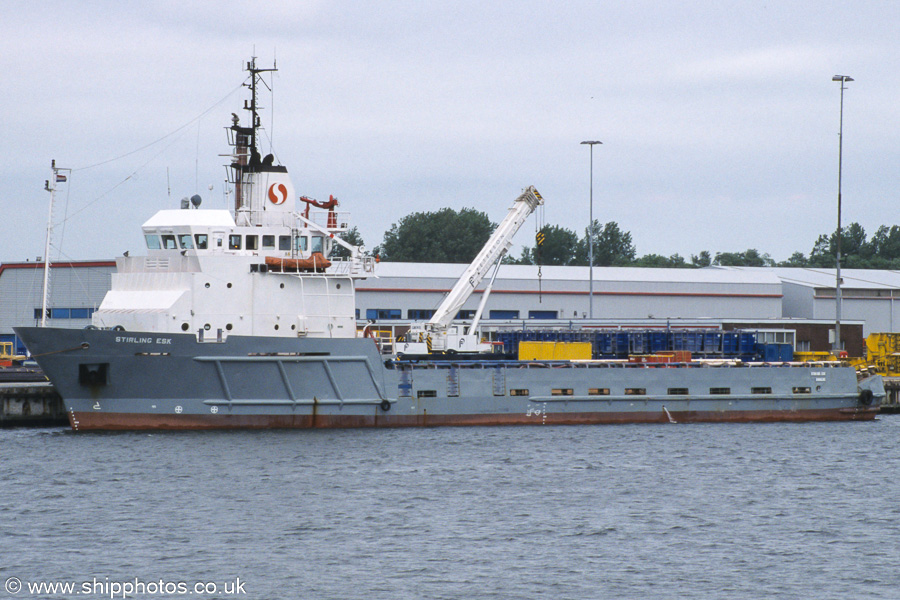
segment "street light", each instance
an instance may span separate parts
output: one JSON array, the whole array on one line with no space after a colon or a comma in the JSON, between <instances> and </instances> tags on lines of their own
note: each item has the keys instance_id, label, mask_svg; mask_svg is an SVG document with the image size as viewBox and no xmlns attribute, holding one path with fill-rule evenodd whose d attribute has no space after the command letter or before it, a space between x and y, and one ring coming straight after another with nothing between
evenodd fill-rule
<instances>
[{"instance_id":1,"label":"street light","mask_svg":"<svg viewBox=\"0 0 900 600\"><path fill-rule=\"evenodd\" d=\"M839 142L839 160L838 183L837 214L837 237L836 260L836 303L835 334L834 342L832 348L837 356L841 349L841 342L840 329L842 296L841 291L841 275L840 268L842 231L841 224L841 191L842 169L842 134L843 112L843 93L845 89L844 83L855 81L850 77L843 75L834 75L832 80L841 83L840 117Z\"/></svg>"},{"instance_id":2,"label":"street light","mask_svg":"<svg viewBox=\"0 0 900 600\"><path fill-rule=\"evenodd\" d=\"M592 171L593 157L593 146L602 143L601 141L582 141L581 144L590 146L590 210L588 234L589 250L589 278L590 282L589 293L589 318L593 320L593 242L592 234L593 218L593 200L592 195L593 175Z\"/></svg>"}]
</instances>

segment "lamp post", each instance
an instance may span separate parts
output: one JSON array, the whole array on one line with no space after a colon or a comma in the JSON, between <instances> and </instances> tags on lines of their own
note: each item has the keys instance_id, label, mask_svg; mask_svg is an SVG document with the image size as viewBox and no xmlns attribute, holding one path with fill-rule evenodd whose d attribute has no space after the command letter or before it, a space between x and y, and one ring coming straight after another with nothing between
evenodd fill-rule
<instances>
[{"instance_id":1,"label":"lamp post","mask_svg":"<svg viewBox=\"0 0 900 600\"><path fill-rule=\"evenodd\" d=\"M590 149L590 193L589 216L589 226L587 232L588 236L589 250L589 318L593 320L593 238L592 234L593 220L593 197L592 193L593 179L593 146L602 143L601 141L582 141L581 145L589 145Z\"/></svg>"},{"instance_id":2,"label":"lamp post","mask_svg":"<svg viewBox=\"0 0 900 600\"><path fill-rule=\"evenodd\" d=\"M837 356L841 349L841 342L840 329L842 296L841 289L841 273L840 269L842 229L841 224L841 192L842 170L842 134L843 112L843 93L845 89L845 83L854 81L851 77L844 75L834 75L832 80L841 83L839 146L838 194L837 201L837 236L836 259L836 290L835 301L836 299L835 336L832 348Z\"/></svg>"}]
</instances>

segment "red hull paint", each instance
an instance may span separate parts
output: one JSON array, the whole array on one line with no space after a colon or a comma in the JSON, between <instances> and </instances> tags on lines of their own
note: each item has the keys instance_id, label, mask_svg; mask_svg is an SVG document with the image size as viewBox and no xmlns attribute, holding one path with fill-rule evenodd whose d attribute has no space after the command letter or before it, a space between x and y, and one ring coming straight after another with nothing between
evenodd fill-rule
<instances>
[{"instance_id":1,"label":"red hull paint","mask_svg":"<svg viewBox=\"0 0 900 600\"><path fill-rule=\"evenodd\" d=\"M168 415L121 413L69 413L70 423L75 431L98 430L161 430L331 428L406 427L453 426L541 425L669 423L665 414L653 412L620 412L616 413L563 413L529 416L522 414L484 415L436 415L412 416L383 414L370 416L324 415ZM878 412L878 408L868 407L796 411L678 412L671 414L676 423L728 422L744 423L757 422L861 421L874 419Z\"/></svg>"}]
</instances>

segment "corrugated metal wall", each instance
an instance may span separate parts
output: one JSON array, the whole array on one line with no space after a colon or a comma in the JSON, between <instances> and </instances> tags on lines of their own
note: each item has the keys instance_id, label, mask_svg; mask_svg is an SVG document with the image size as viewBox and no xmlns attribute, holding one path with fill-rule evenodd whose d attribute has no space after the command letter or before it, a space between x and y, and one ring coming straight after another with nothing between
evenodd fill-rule
<instances>
[{"instance_id":1,"label":"corrugated metal wall","mask_svg":"<svg viewBox=\"0 0 900 600\"><path fill-rule=\"evenodd\" d=\"M110 286L110 277L115 268L113 264L107 261L71 263L51 267L49 306L59 308L97 308ZM28 264L4 265L0 270L0 334L12 333L12 326L36 324L35 310L41 308L43 279L43 265L39 263ZM89 319L51 319L52 325L62 327L83 327L90 323Z\"/></svg>"}]
</instances>

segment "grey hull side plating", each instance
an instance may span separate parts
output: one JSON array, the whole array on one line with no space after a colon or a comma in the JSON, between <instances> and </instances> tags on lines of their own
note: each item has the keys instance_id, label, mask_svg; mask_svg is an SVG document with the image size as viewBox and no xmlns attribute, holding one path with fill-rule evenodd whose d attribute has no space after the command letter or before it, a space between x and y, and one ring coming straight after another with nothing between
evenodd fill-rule
<instances>
[{"instance_id":1,"label":"grey hull side plating","mask_svg":"<svg viewBox=\"0 0 900 600\"><path fill-rule=\"evenodd\" d=\"M370 339L316 339L230 336L223 342L198 342L194 335L145 333L90 329L16 328L18 334L61 395L74 430L139 429L291 428L467 425L746 421L873 420L885 392L880 378L872 377L858 383L854 369L847 367L809 366L714 366L702 364L646 366L604 362L483 361L396 363L386 365Z\"/></svg>"}]
</instances>

